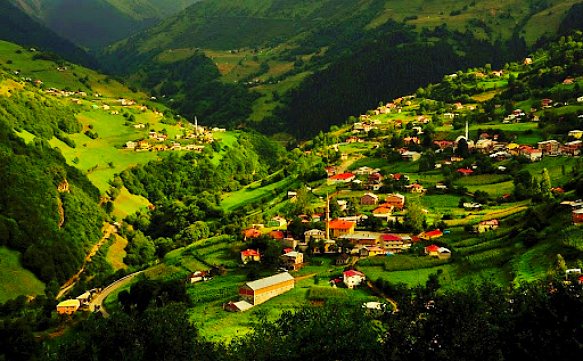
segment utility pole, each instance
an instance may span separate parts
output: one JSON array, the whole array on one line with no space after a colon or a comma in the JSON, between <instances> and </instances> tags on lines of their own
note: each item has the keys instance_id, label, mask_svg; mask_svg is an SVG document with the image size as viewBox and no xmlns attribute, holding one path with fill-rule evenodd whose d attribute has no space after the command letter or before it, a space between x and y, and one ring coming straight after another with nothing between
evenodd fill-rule
<instances>
[{"instance_id":1,"label":"utility pole","mask_svg":"<svg viewBox=\"0 0 583 361\"><path fill-rule=\"evenodd\" d=\"M329 226L330 220L330 198L328 193L327 192L326 201L326 240L329 240L330 238L330 230Z\"/></svg>"}]
</instances>

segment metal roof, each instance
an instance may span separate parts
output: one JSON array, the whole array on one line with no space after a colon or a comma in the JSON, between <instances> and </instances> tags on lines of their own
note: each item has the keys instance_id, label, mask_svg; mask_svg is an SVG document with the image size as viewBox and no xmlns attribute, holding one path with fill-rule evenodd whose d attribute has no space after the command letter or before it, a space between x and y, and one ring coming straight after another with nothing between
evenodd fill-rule
<instances>
[{"instance_id":1,"label":"metal roof","mask_svg":"<svg viewBox=\"0 0 583 361\"><path fill-rule=\"evenodd\" d=\"M290 280L294 280L294 277L287 272L282 273L278 274L265 278L250 282L246 283L246 285L253 290L258 290Z\"/></svg>"}]
</instances>

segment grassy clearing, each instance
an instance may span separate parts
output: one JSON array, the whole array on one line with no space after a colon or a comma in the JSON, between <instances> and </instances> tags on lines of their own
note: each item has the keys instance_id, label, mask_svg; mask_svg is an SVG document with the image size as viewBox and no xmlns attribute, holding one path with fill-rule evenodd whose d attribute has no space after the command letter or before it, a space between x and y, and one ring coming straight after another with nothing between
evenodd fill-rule
<instances>
[{"instance_id":1,"label":"grassy clearing","mask_svg":"<svg viewBox=\"0 0 583 361\"><path fill-rule=\"evenodd\" d=\"M263 187L251 188L245 188L238 191L225 194L222 199L221 206L227 211L231 211L235 209L246 205L255 202L271 197L274 198L283 190L290 188L295 183L294 179L289 177Z\"/></svg>"},{"instance_id":2,"label":"grassy clearing","mask_svg":"<svg viewBox=\"0 0 583 361\"><path fill-rule=\"evenodd\" d=\"M114 271L127 268L123 260L127 253L126 254L125 248L129 242L124 238L116 234L115 239L112 244L108 248L106 258L107 262L113 267Z\"/></svg>"},{"instance_id":3,"label":"grassy clearing","mask_svg":"<svg viewBox=\"0 0 583 361\"><path fill-rule=\"evenodd\" d=\"M122 219L131 214L133 214L140 210L146 209L151 204L145 197L134 195L129 192L125 186L124 186L118 196L114 202L114 208L113 215L119 219Z\"/></svg>"},{"instance_id":4,"label":"grassy clearing","mask_svg":"<svg viewBox=\"0 0 583 361\"><path fill-rule=\"evenodd\" d=\"M22 267L20 260L20 253L5 247L0 247L0 304L6 301L21 295L38 295L44 293L45 285L31 272Z\"/></svg>"}]
</instances>

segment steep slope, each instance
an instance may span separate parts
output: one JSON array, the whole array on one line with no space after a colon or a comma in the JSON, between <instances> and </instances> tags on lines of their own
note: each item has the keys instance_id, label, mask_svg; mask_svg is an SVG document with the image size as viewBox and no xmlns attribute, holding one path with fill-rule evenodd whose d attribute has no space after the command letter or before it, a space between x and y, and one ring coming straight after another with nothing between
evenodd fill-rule
<instances>
[{"instance_id":1,"label":"steep slope","mask_svg":"<svg viewBox=\"0 0 583 361\"><path fill-rule=\"evenodd\" d=\"M180 79L160 79L156 82L138 75L143 68L163 70L201 53L213 60L225 83L238 84L259 95L253 102L250 112L235 121L240 124L248 124L268 132L293 131L298 135L325 127L329 118L341 119L349 115L348 110L363 111L378 102L415 89L419 84L439 79L446 72L486 62L498 65L525 54L527 47L542 38L554 36L572 5L580 1L537 1L515 0L493 5L490 1L478 0L469 4L459 1L434 2L428 1L343 0L339 1L269 0L264 1L248 0L236 2L216 0L200 2L144 32L113 45L105 51L104 61L111 70L132 75L132 80L174 100L174 105L180 112L189 112L179 99L193 100L183 88L186 83ZM436 49L444 58L434 66L432 57L421 57L401 49L412 45ZM334 77L341 73L352 76L356 72L362 76L360 90L350 90L353 77L338 77L332 82L320 81L329 74ZM402 76L398 66L414 63L422 73L412 79ZM316 100L313 107L304 109L302 115L294 111L303 107L305 99ZM349 102L343 111L336 109L333 98ZM296 126L306 113L312 117L306 120L310 127ZM401 54L396 59L390 54ZM295 88L301 95L293 94ZM323 86L327 82L334 87Z\"/></svg>"},{"instance_id":2,"label":"steep slope","mask_svg":"<svg viewBox=\"0 0 583 361\"><path fill-rule=\"evenodd\" d=\"M3 19L0 23L0 39L22 44L26 46L33 46L45 50L50 50L71 61L88 66L95 66L96 62L85 52L67 40L62 38L33 19L18 8L13 5L9 0L0 0L0 9Z\"/></svg>"},{"instance_id":3,"label":"steep slope","mask_svg":"<svg viewBox=\"0 0 583 361\"><path fill-rule=\"evenodd\" d=\"M146 28L156 23L161 19L176 13L198 0L174 0L170 1L152 0L133 0L129 1L115 0L11 0L27 13L37 18L47 26L62 36L80 45L91 48L97 48L130 35Z\"/></svg>"}]
</instances>

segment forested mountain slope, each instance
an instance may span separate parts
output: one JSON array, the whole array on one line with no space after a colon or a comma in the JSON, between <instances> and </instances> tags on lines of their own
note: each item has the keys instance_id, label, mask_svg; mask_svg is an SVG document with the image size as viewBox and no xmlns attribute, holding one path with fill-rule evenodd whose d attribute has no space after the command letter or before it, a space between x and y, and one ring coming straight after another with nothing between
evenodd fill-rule
<instances>
[{"instance_id":1,"label":"forested mountain slope","mask_svg":"<svg viewBox=\"0 0 583 361\"><path fill-rule=\"evenodd\" d=\"M37 18L48 27L64 37L82 46L94 48L106 45L111 42L121 39L146 28L166 17L176 13L198 0L74 0L11 0L28 14Z\"/></svg>"},{"instance_id":2,"label":"forested mountain slope","mask_svg":"<svg viewBox=\"0 0 583 361\"><path fill-rule=\"evenodd\" d=\"M290 132L299 137L305 137L353 113L364 111L381 101L414 91L419 84L438 80L446 73L462 68L489 63L498 66L527 53L527 49L538 41L565 30L564 19L573 27L578 1L554 1L516 0L494 5L489 1L460 2L355 0L329 1L278 0L260 1L249 0L236 2L218 0L200 2L146 31L111 46L101 56L108 69L131 77L132 81L171 101L177 110L189 115L202 114L215 124L249 125L268 133ZM198 77L193 81L189 73L207 73L211 82L224 81L232 90L218 101L212 97L197 104L196 95L204 94L209 82ZM230 103L236 103L240 113L222 117L212 117L213 113ZM172 71L176 66L190 69L177 75ZM213 70L203 58L211 59L217 70Z\"/></svg>"},{"instance_id":3,"label":"forested mountain slope","mask_svg":"<svg viewBox=\"0 0 583 361\"><path fill-rule=\"evenodd\" d=\"M60 56L74 62L88 66L97 66L95 60L89 56L86 52L69 41L64 39L35 20L18 8L12 4L10 0L0 0L0 14L2 14L2 20L0 23L0 39L18 43L27 46L35 47L56 53Z\"/></svg>"}]
</instances>

